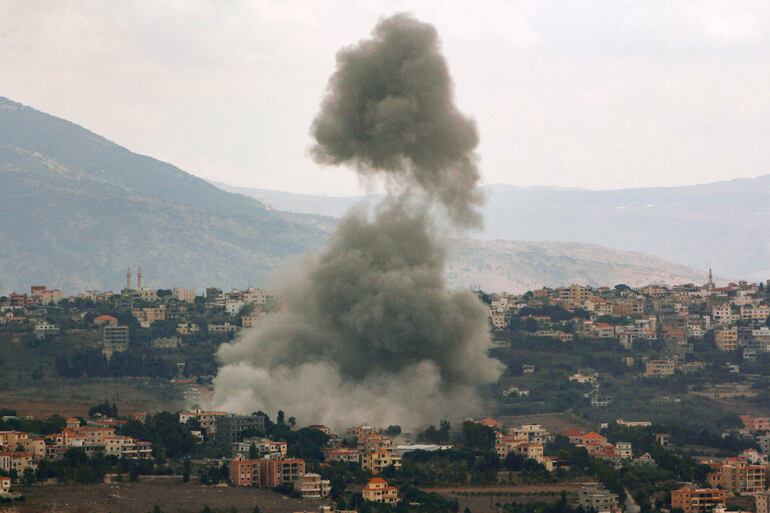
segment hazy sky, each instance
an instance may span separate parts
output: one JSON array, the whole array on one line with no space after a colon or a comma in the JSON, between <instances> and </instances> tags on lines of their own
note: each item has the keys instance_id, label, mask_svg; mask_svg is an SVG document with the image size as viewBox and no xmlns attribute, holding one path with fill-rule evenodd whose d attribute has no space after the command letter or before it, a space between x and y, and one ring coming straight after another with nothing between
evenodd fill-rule
<instances>
[{"instance_id":1,"label":"hazy sky","mask_svg":"<svg viewBox=\"0 0 770 513\"><path fill-rule=\"evenodd\" d=\"M239 185L314 193L347 194L360 190L353 172L318 168L307 156L308 131L340 47L366 37L380 16L406 10L438 27L455 81L459 107L477 120L481 136L481 165L485 183L602 188L689 184L770 173L770 2L582 1L339 1L68 1L0 0L0 94L82 125L134 151L170 162L195 175Z\"/></svg>"}]
</instances>

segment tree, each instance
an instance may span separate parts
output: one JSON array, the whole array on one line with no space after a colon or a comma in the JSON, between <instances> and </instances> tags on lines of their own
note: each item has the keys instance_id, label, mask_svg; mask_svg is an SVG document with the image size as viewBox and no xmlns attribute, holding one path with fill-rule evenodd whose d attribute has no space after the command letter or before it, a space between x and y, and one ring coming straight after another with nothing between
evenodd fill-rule
<instances>
[{"instance_id":1,"label":"tree","mask_svg":"<svg viewBox=\"0 0 770 513\"><path fill-rule=\"evenodd\" d=\"M285 424L285 414L283 410L279 410L277 413L277 421L276 419L277 424L281 425Z\"/></svg>"},{"instance_id":2,"label":"tree","mask_svg":"<svg viewBox=\"0 0 770 513\"><path fill-rule=\"evenodd\" d=\"M185 459L183 469L183 482L185 483L189 482L190 478L190 461L189 459Z\"/></svg>"},{"instance_id":3,"label":"tree","mask_svg":"<svg viewBox=\"0 0 770 513\"><path fill-rule=\"evenodd\" d=\"M390 437L396 437L400 435L402 431L402 430L401 426L397 425L389 425L385 431L385 434Z\"/></svg>"},{"instance_id":4,"label":"tree","mask_svg":"<svg viewBox=\"0 0 770 513\"><path fill-rule=\"evenodd\" d=\"M290 427L294 428L296 425L296 419L294 416L290 416L288 420L288 423Z\"/></svg>"},{"instance_id":5,"label":"tree","mask_svg":"<svg viewBox=\"0 0 770 513\"><path fill-rule=\"evenodd\" d=\"M471 421L464 421L462 429L464 443L467 447L486 452L492 452L494 448L495 434L491 428Z\"/></svg>"},{"instance_id":6,"label":"tree","mask_svg":"<svg viewBox=\"0 0 770 513\"><path fill-rule=\"evenodd\" d=\"M249 448L249 459L253 460L257 459L258 455L257 446L253 443L252 443Z\"/></svg>"}]
</instances>

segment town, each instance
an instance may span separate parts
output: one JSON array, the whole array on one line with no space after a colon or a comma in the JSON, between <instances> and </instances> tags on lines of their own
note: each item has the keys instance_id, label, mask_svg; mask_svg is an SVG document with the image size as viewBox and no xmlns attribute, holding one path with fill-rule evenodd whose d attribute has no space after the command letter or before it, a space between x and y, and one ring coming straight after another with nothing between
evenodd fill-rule
<instances>
[{"instance_id":1,"label":"town","mask_svg":"<svg viewBox=\"0 0 770 513\"><path fill-rule=\"evenodd\" d=\"M766 402L770 328L769 283L733 283L717 288L710 272L704 285L591 287L579 285L517 294L476 292L487 308L496 346L491 350L509 368L491 393L496 397L495 418L442 420L411 434L397 426L349 426L340 431L283 413L213 411L195 406L210 401L216 348L282 308L281 299L269 291L252 288L228 292L209 287L202 295L184 288L158 289L144 287L140 269L119 293L90 291L69 296L41 285L0 298L0 338L6 367L17 346L33 353L54 346L54 374L30 361L15 377L19 381L116 380L145 375L169 382L179 391L181 408L174 411L121 412L115 401L104 400L85 412L38 417L0 399L0 484L4 503L14 504L24 497L31 504L47 482L110 487L172 481L201 488L226 485L232 490L251 489L301 501L295 508L283 504L275 511L386 511L531 511L744 511L767 512L770 429ZM698 418L719 408L718 431L708 432ZM672 421L670 413L695 404L700 412ZM538 396L564 397L571 407L558 407ZM250 510L259 510L265 495L252 496ZM634 404L632 388L644 397Z\"/></svg>"}]
</instances>

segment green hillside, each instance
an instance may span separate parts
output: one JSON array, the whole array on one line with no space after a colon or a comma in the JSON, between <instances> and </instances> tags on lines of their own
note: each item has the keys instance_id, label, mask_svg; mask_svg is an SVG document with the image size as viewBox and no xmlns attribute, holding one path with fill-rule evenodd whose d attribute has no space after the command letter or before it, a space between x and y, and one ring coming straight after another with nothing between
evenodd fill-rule
<instances>
[{"instance_id":1,"label":"green hillside","mask_svg":"<svg viewBox=\"0 0 770 513\"><path fill-rule=\"evenodd\" d=\"M0 293L24 289L34 282L73 291L89 288L119 289L126 267L142 265L146 284L157 287L176 285L200 288L211 284L225 287L264 284L268 273L288 256L319 248L326 236L323 222L314 223L312 217L300 218L271 211L255 199L223 191L169 164L134 153L76 125L0 97L0 285Z\"/></svg>"}]
</instances>

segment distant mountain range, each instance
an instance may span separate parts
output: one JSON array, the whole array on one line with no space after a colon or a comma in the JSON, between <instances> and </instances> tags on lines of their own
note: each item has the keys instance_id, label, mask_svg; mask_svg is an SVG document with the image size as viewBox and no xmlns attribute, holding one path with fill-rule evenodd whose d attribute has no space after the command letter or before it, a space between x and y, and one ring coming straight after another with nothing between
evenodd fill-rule
<instances>
[{"instance_id":1,"label":"distant mountain range","mask_svg":"<svg viewBox=\"0 0 770 513\"><path fill-rule=\"evenodd\" d=\"M523 292L547 285L554 286L578 283L594 286L612 285L622 283L635 287L656 283L670 284L705 283L706 277L704 273L685 266L677 265L656 257L636 252L622 251L584 243L483 240L463 240L453 242L446 274L449 281L457 287L479 286L484 290L502 290L514 292Z\"/></svg>"},{"instance_id":2,"label":"distant mountain range","mask_svg":"<svg viewBox=\"0 0 770 513\"><path fill-rule=\"evenodd\" d=\"M628 189L601 191L546 187L520 187L496 184L483 187L488 199L483 211L486 228L480 237L491 240L564 241L587 243L621 250L650 254L672 262L701 269L714 268L715 273L737 279L763 280L770 278L770 174L757 178L736 180L693 186ZM336 197L301 195L259 189L220 187L258 198L267 205L278 210L339 216L353 204L372 201L372 196Z\"/></svg>"},{"instance_id":3,"label":"distant mountain range","mask_svg":"<svg viewBox=\"0 0 770 513\"><path fill-rule=\"evenodd\" d=\"M91 288L120 290L126 268L141 265L147 285L155 287L184 286L198 289L213 285L227 287L267 285L268 275L289 257L321 248L340 215L362 198L335 198L230 188L230 193L164 162L133 153L75 124L0 97L0 294L38 283L74 292ZM642 254L610 250L595 245L551 242L456 241L454 245L447 276L457 286L483 285L488 288L520 291L544 285L558 286L577 281L594 284L703 281L703 273ZM533 207L524 208L526 201L508 197L509 191L494 192L486 209L488 236L502 237L507 232L534 230L521 212L532 214ZM596 229L606 245L618 247L625 239L606 233L603 220L585 221L580 230L564 235L563 240L580 240ZM554 194L592 194L584 191L523 190L521 194L547 195L538 201L551 202ZM665 222L658 226L661 240L682 231ZM554 222L556 206L543 207L544 219ZM594 213L597 206L584 199L583 209Z\"/></svg>"}]
</instances>

